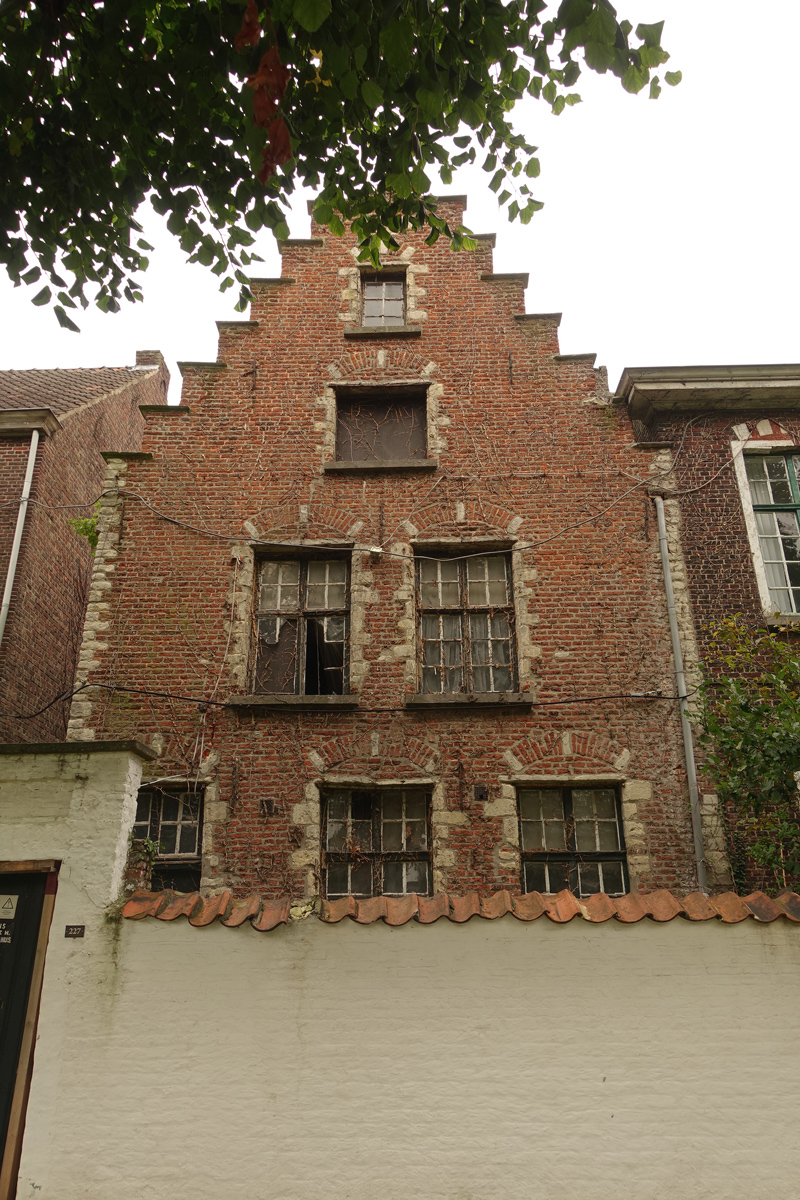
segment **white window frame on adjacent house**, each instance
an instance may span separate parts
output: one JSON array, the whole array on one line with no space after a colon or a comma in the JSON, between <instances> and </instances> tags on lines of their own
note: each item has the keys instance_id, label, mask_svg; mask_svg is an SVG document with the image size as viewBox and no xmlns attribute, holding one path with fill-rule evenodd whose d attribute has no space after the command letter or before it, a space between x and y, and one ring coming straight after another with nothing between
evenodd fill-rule
<instances>
[{"instance_id":1,"label":"white window frame on adjacent house","mask_svg":"<svg viewBox=\"0 0 800 1200\"><path fill-rule=\"evenodd\" d=\"M741 436L730 443L736 477L762 610L765 617L784 616L797 618L799 614L791 610L776 610L772 601L759 535L746 467L746 456L783 455L793 451L800 456L800 448L793 440L784 438L750 440ZM746 427L740 426L735 429L736 433L743 434Z\"/></svg>"}]
</instances>

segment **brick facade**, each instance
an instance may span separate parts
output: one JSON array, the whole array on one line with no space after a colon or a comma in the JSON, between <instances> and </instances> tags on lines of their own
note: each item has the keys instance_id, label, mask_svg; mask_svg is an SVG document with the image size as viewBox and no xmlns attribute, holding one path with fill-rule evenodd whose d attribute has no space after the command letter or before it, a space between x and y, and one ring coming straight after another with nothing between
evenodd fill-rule
<instances>
[{"instance_id":1,"label":"brick facade","mask_svg":"<svg viewBox=\"0 0 800 1200\"><path fill-rule=\"evenodd\" d=\"M100 494L106 467L101 452L109 448L135 451L140 446L144 423L139 404L165 404L168 375L160 355L147 351L137 357L138 370L100 368L95 370L0 372L0 408L12 427L17 415L33 409L51 409L61 425L39 441L31 493L27 514L6 629L0 653L0 739L4 742L60 741L65 735L70 702L58 702L34 719L21 720L15 714L32 714L72 687L81 638L92 560L88 543L68 523L77 516L91 516L91 510L60 509L56 506L86 503ZM0 429L0 580L5 581L30 443L30 435L8 436Z\"/></svg>"},{"instance_id":2,"label":"brick facade","mask_svg":"<svg viewBox=\"0 0 800 1200\"><path fill-rule=\"evenodd\" d=\"M285 243L281 279L256 280L250 321L221 323L217 362L184 365L182 407L148 413L142 455L109 456L107 479L146 499L107 497L79 668L79 678L153 693L90 691L74 698L68 737L74 740L139 737L161 753L150 777L205 783L204 887L307 898L319 891L320 789L339 780L367 784L424 782L432 794L434 890L520 890L516 787L521 782L606 781L620 788L633 890L696 886L685 776L655 521L645 485L659 473L660 453L637 450L628 413L613 403L592 355L560 356L557 314L524 315L525 276L492 274L492 238L479 238L477 251L458 254L410 233L384 262L406 270L406 325L399 331L361 331L354 240L312 227L312 239ZM252 691L254 586L258 559L275 543L344 548L351 565L350 698L352 708L229 704ZM427 545L474 553L487 546L508 549L512 561L519 695L506 705L406 707L420 686L413 555ZM333 470L337 386L426 388L428 464L397 470ZM460 221L462 201L452 198L443 206L451 220Z\"/></svg>"},{"instance_id":3,"label":"brick facade","mask_svg":"<svg viewBox=\"0 0 800 1200\"><path fill-rule=\"evenodd\" d=\"M777 616L764 591L766 584L758 550L754 553L747 526L748 495L744 464L748 456L785 452L800 445L800 368L793 366L650 368L628 371L621 382L618 399L627 398L632 413L644 408L648 421L634 424L645 457L661 456L665 465L675 464L654 489L662 492L673 515L675 545L673 551L679 562L676 590L684 609L681 630L690 688L699 681L698 660L708 657L711 626L727 617L739 614L750 627L780 626L785 636L800 646L800 616ZM797 886L798 879L759 867L747 854L747 831L732 809L723 815L722 828L713 795L704 818L707 856L719 848L736 866L734 882L740 891ZM701 771L700 788L714 786ZM758 580L759 566L762 573L762 588Z\"/></svg>"}]
</instances>

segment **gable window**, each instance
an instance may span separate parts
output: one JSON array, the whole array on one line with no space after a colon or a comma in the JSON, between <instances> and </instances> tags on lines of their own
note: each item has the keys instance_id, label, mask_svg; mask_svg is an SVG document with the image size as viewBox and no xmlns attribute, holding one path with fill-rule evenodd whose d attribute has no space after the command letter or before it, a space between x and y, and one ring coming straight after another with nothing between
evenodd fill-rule
<instances>
[{"instance_id":1,"label":"gable window","mask_svg":"<svg viewBox=\"0 0 800 1200\"><path fill-rule=\"evenodd\" d=\"M401 326L405 323L405 275L387 275L382 272L362 275L361 283L362 291L362 325L366 327Z\"/></svg>"},{"instance_id":2,"label":"gable window","mask_svg":"<svg viewBox=\"0 0 800 1200\"><path fill-rule=\"evenodd\" d=\"M314 695L340 695L346 692L349 613L349 590L348 567L345 558L326 559L263 560L259 569L256 619L257 643L254 689L256 693Z\"/></svg>"},{"instance_id":3,"label":"gable window","mask_svg":"<svg viewBox=\"0 0 800 1200\"><path fill-rule=\"evenodd\" d=\"M486 693L512 691L516 687L513 642L513 614L510 559L506 554L469 556L463 559L419 557L417 563L421 635L421 692L426 693L450 693L463 692Z\"/></svg>"},{"instance_id":4,"label":"gable window","mask_svg":"<svg viewBox=\"0 0 800 1200\"><path fill-rule=\"evenodd\" d=\"M412 387L360 392L337 391L336 460L344 462L373 462L427 459L427 394L425 388Z\"/></svg>"},{"instance_id":5,"label":"gable window","mask_svg":"<svg viewBox=\"0 0 800 1200\"><path fill-rule=\"evenodd\" d=\"M142 787L138 793L136 814L132 837L137 841L150 841L157 849L152 863L151 886L154 890L167 888L183 892L197 891L200 887L201 865L202 792L193 788L164 790L158 787Z\"/></svg>"},{"instance_id":6,"label":"gable window","mask_svg":"<svg viewBox=\"0 0 800 1200\"><path fill-rule=\"evenodd\" d=\"M629 889L619 796L616 789L608 787L520 787L518 791L518 800L522 865L522 891L527 892L555 893L566 888L581 896L604 892L610 895L622 895Z\"/></svg>"},{"instance_id":7,"label":"gable window","mask_svg":"<svg viewBox=\"0 0 800 1200\"><path fill-rule=\"evenodd\" d=\"M324 796L323 815L323 869L326 897L429 894L431 878L429 822L430 796L423 788L370 790L354 789L333 789Z\"/></svg>"},{"instance_id":8,"label":"gable window","mask_svg":"<svg viewBox=\"0 0 800 1200\"><path fill-rule=\"evenodd\" d=\"M746 472L772 612L800 614L800 455L796 451L783 454L759 455L752 454L745 457Z\"/></svg>"}]
</instances>

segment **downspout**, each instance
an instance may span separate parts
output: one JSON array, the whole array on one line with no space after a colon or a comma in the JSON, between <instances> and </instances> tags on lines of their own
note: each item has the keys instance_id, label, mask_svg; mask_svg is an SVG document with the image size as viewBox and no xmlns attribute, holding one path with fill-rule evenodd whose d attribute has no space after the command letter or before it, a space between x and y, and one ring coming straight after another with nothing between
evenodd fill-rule
<instances>
[{"instance_id":1,"label":"downspout","mask_svg":"<svg viewBox=\"0 0 800 1200\"><path fill-rule=\"evenodd\" d=\"M688 713L688 699L671 572L663 498L657 494L654 498L657 513L658 533L676 678L688 784L698 886L701 892L707 892L707 872L703 845L702 824L691 724Z\"/></svg>"},{"instance_id":2,"label":"downspout","mask_svg":"<svg viewBox=\"0 0 800 1200\"><path fill-rule=\"evenodd\" d=\"M31 434L31 438L25 475L23 485L22 495L20 499L16 525L6 577L0 612L0 645L2 643L10 606L11 599L30 493L39 439L39 429L34 429Z\"/></svg>"}]
</instances>

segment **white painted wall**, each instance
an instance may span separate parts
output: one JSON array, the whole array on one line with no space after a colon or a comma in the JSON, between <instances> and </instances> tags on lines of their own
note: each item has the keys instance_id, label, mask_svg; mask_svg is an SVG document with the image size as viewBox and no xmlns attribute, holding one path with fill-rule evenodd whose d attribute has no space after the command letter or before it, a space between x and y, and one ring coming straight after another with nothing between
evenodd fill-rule
<instances>
[{"instance_id":1,"label":"white painted wall","mask_svg":"<svg viewBox=\"0 0 800 1200\"><path fill-rule=\"evenodd\" d=\"M528 924L509 917L464 925L326 926L313 918L264 934L218 926L194 930L185 920L96 923L84 941L65 943L55 927L50 952L58 951L58 978L48 972L19 1186L24 1200L534 1200L795 1200L800 1194L800 1143L793 1130L800 1062L800 929L781 920L770 926L686 922L557 926L544 919Z\"/></svg>"}]
</instances>

